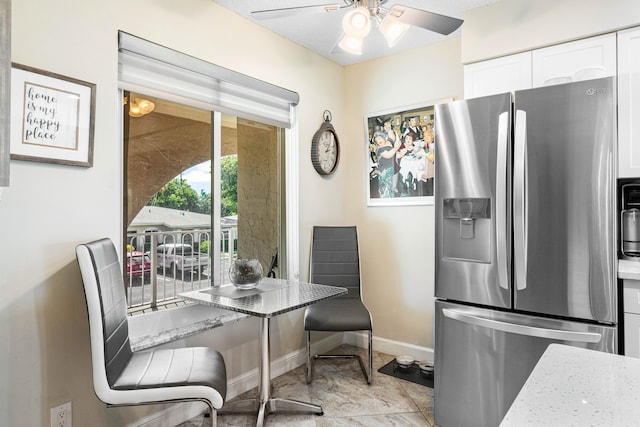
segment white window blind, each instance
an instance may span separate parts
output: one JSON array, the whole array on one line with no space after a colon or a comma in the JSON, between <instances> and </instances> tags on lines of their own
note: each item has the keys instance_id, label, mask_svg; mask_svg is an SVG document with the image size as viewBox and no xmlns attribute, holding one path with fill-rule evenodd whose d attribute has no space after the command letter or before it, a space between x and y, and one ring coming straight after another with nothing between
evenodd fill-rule
<instances>
[{"instance_id":1,"label":"white window blind","mask_svg":"<svg viewBox=\"0 0 640 427\"><path fill-rule=\"evenodd\" d=\"M300 101L297 93L213 64L123 32L119 32L119 85L121 89L148 94L206 109L213 110L284 128L292 128L293 107Z\"/></svg>"}]
</instances>

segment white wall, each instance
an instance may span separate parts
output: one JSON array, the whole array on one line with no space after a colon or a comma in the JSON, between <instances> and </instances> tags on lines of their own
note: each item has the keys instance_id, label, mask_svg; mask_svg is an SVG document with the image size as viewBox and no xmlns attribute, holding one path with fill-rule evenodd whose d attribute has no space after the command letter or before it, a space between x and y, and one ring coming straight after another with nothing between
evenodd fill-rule
<instances>
[{"instance_id":1,"label":"white wall","mask_svg":"<svg viewBox=\"0 0 640 427\"><path fill-rule=\"evenodd\" d=\"M633 0L503 0L486 6L468 11L463 17L465 21L462 27L462 63L468 63L587 37L638 25L640 21L640 2Z\"/></svg>"},{"instance_id":2,"label":"white wall","mask_svg":"<svg viewBox=\"0 0 640 427\"><path fill-rule=\"evenodd\" d=\"M615 26L627 26L640 19L636 0L548 0L540 1L506 0L466 14L462 40L454 39L398 55L343 68L248 22L207 0L116 0L110 1L38 0L13 0L12 61L97 83L96 133L94 167L89 169L15 161L11 161L11 187L4 191L0 207L0 342L0 425L48 425L49 408L72 400L75 426L118 426L133 422L155 408L106 408L93 396L90 366L88 329L81 282L73 248L79 243L107 235L119 242L121 232L122 152L118 127L120 104L117 89L117 33L119 29L251 76L297 91L302 99L299 106L300 152L300 247L301 279L306 279L311 225L318 224L355 224L360 227L365 301L373 311L375 336L421 346L432 346L433 297L433 207L366 207L364 132L363 118L367 113L451 97L459 97L463 92L461 57L467 62L588 35ZM257 352L252 318L228 326L238 334L213 330L187 341L231 346L224 352L232 377L257 365L250 355ZM326 179L315 174L309 159L310 142L325 109L330 110L342 143L342 159L337 173ZM274 358L300 348L303 341L299 311L274 319Z\"/></svg>"},{"instance_id":3,"label":"white wall","mask_svg":"<svg viewBox=\"0 0 640 427\"><path fill-rule=\"evenodd\" d=\"M359 233L363 280L364 302L373 313L374 336L424 347L432 347L434 279L434 206L366 207L368 168L366 163L368 152L363 118L371 113L392 110L418 104L428 105L430 101L462 97L463 70L460 60L460 38L454 38L440 43L373 61L346 67L346 113L350 121L348 128L338 129L347 143L343 145L349 163L342 161L340 166L346 175L346 189L344 202L346 218L359 226Z\"/></svg>"},{"instance_id":4,"label":"white wall","mask_svg":"<svg viewBox=\"0 0 640 427\"><path fill-rule=\"evenodd\" d=\"M121 241L122 151L119 132L119 112L121 105L117 88L117 31L121 30L237 71L295 91L299 93L301 211L305 216L316 201L315 195L325 193L341 199L343 190L337 179L328 185L319 184L308 158L311 137L321 122L323 109L332 110L335 126L344 127L348 122L343 110L343 68L270 32L259 28L208 0L161 1L141 0L87 1L61 0L13 0L12 61L97 84L94 167L83 168L18 161L11 161L11 186L4 191L0 207L0 289L2 293L0 304L0 426L41 426L49 424L49 408L70 400L73 404L73 424L79 426L119 426L132 422L155 408L149 407L108 409L95 398L92 388L87 320L82 286L74 251L76 244L105 236ZM234 325L241 333L225 352L232 376L257 366L257 357L243 365L230 361L243 349L256 349L257 330L247 325L248 320ZM274 357L302 346L302 333L296 330L301 316L297 313L274 322L274 330L295 329L292 333L284 333L274 346ZM315 222L320 218L341 218L341 206L323 204L312 208ZM215 341L216 331L205 335Z\"/></svg>"}]
</instances>

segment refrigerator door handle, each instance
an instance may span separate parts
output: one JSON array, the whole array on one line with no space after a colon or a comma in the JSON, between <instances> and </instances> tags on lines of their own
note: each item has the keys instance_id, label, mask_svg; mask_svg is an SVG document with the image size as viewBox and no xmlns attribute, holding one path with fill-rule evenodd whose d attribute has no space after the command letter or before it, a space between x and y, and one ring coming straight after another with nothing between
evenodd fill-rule
<instances>
[{"instance_id":1,"label":"refrigerator door handle","mask_svg":"<svg viewBox=\"0 0 640 427\"><path fill-rule=\"evenodd\" d=\"M497 254L498 282L500 287L504 289L509 289L509 283L508 258L507 251L508 249L507 240L507 177L508 167L507 166L509 117L509 111L500 113L498 123L497 158L496 177L496 211L495 215L496 221L495 231L497 246L496 250Z\"/></svg>"},{"instance_id":2,"label":"refrigerator door handle","mask_svg":"<svg viewBox=\"0 0 640 427\"><path fill-rule=\"evenodd\" d=\"M527 142L526 133L527 121L526 112L522 110L516 110L515 118L514 157L514 246L516 290L524 290L527 286L526 280L527 274L527 240L528 216L526 200L527 196Z\"/></svg>"},{"instance_id":3,"label":"refrigerator door handle","mask_svg":"<svg viewBox=\"0 0 640 427\"><path fill-rule=\"evenodd\" d=\"M477 316L453 309L443 308L442 311L445 317L472 325L483 327L504 332L517 334L534 337L564 341L569 341L589 343L597 343L602 339L602 335L594 332L584 332L544 328L505 322L500 321Z\"/></svg>"}]
</instances>

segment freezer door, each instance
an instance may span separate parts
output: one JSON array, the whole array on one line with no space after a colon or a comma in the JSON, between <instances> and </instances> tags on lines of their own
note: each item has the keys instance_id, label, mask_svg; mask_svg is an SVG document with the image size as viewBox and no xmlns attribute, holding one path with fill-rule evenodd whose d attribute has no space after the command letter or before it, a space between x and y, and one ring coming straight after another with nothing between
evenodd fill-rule
<instances>
[{"instance_id":1,"label":"freezer door","mask_svg":"<svg viewBox=\"0 0 640 427\"><path fill-rule=\"evenodd\" d=\"M436 136L435 165L436 169L435 186L436 226L436 283L435 292L437 297L500 307L511 307L510 277L511 271L510 191L511 157L510 148L511 94L497 95L436 105L435 118Z\"/></svg>"},{"instance_id":2,"label":"freezer door","mask_svg":"<svg viewBox=\"0 0 640 427\"><path fill-rule=\"evenodd\" d=\"M495 427L499 424L540 357L550 343L558 343L614 353L617 349L616 328L590 324L532 317L436 301L436 327L434 397L435 423L441 427Z\"/></svg>"},{"instance_id":3,"label":"freezer door","mask_svg":"<svg viewBox=\"0 0 640 427\"><path fill-rule=\"evenodd\" d=\"M615 86L613 78L605 78L515 92L515 107L513 200L515 309L524 311L616 323L616 318L615 182L616 144Z\"/></svg>"}]
</instances>

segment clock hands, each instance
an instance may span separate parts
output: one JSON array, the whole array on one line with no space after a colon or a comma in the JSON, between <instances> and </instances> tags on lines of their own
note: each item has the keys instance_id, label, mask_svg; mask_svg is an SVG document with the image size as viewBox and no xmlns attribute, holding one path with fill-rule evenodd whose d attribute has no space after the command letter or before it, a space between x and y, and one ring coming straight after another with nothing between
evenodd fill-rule
<instances>
[{"instance_id":1,"label":"clock hands","mask_svg":"<svg viewBox=\"0 0 640 427\"><path fill-rule=\"evenodd\" d=\"M335 145L333 141L329 140L330 141L326 141L324 145L325 145L325 153L336 150L335 149Z\"/></svg>"}]
</instances>

